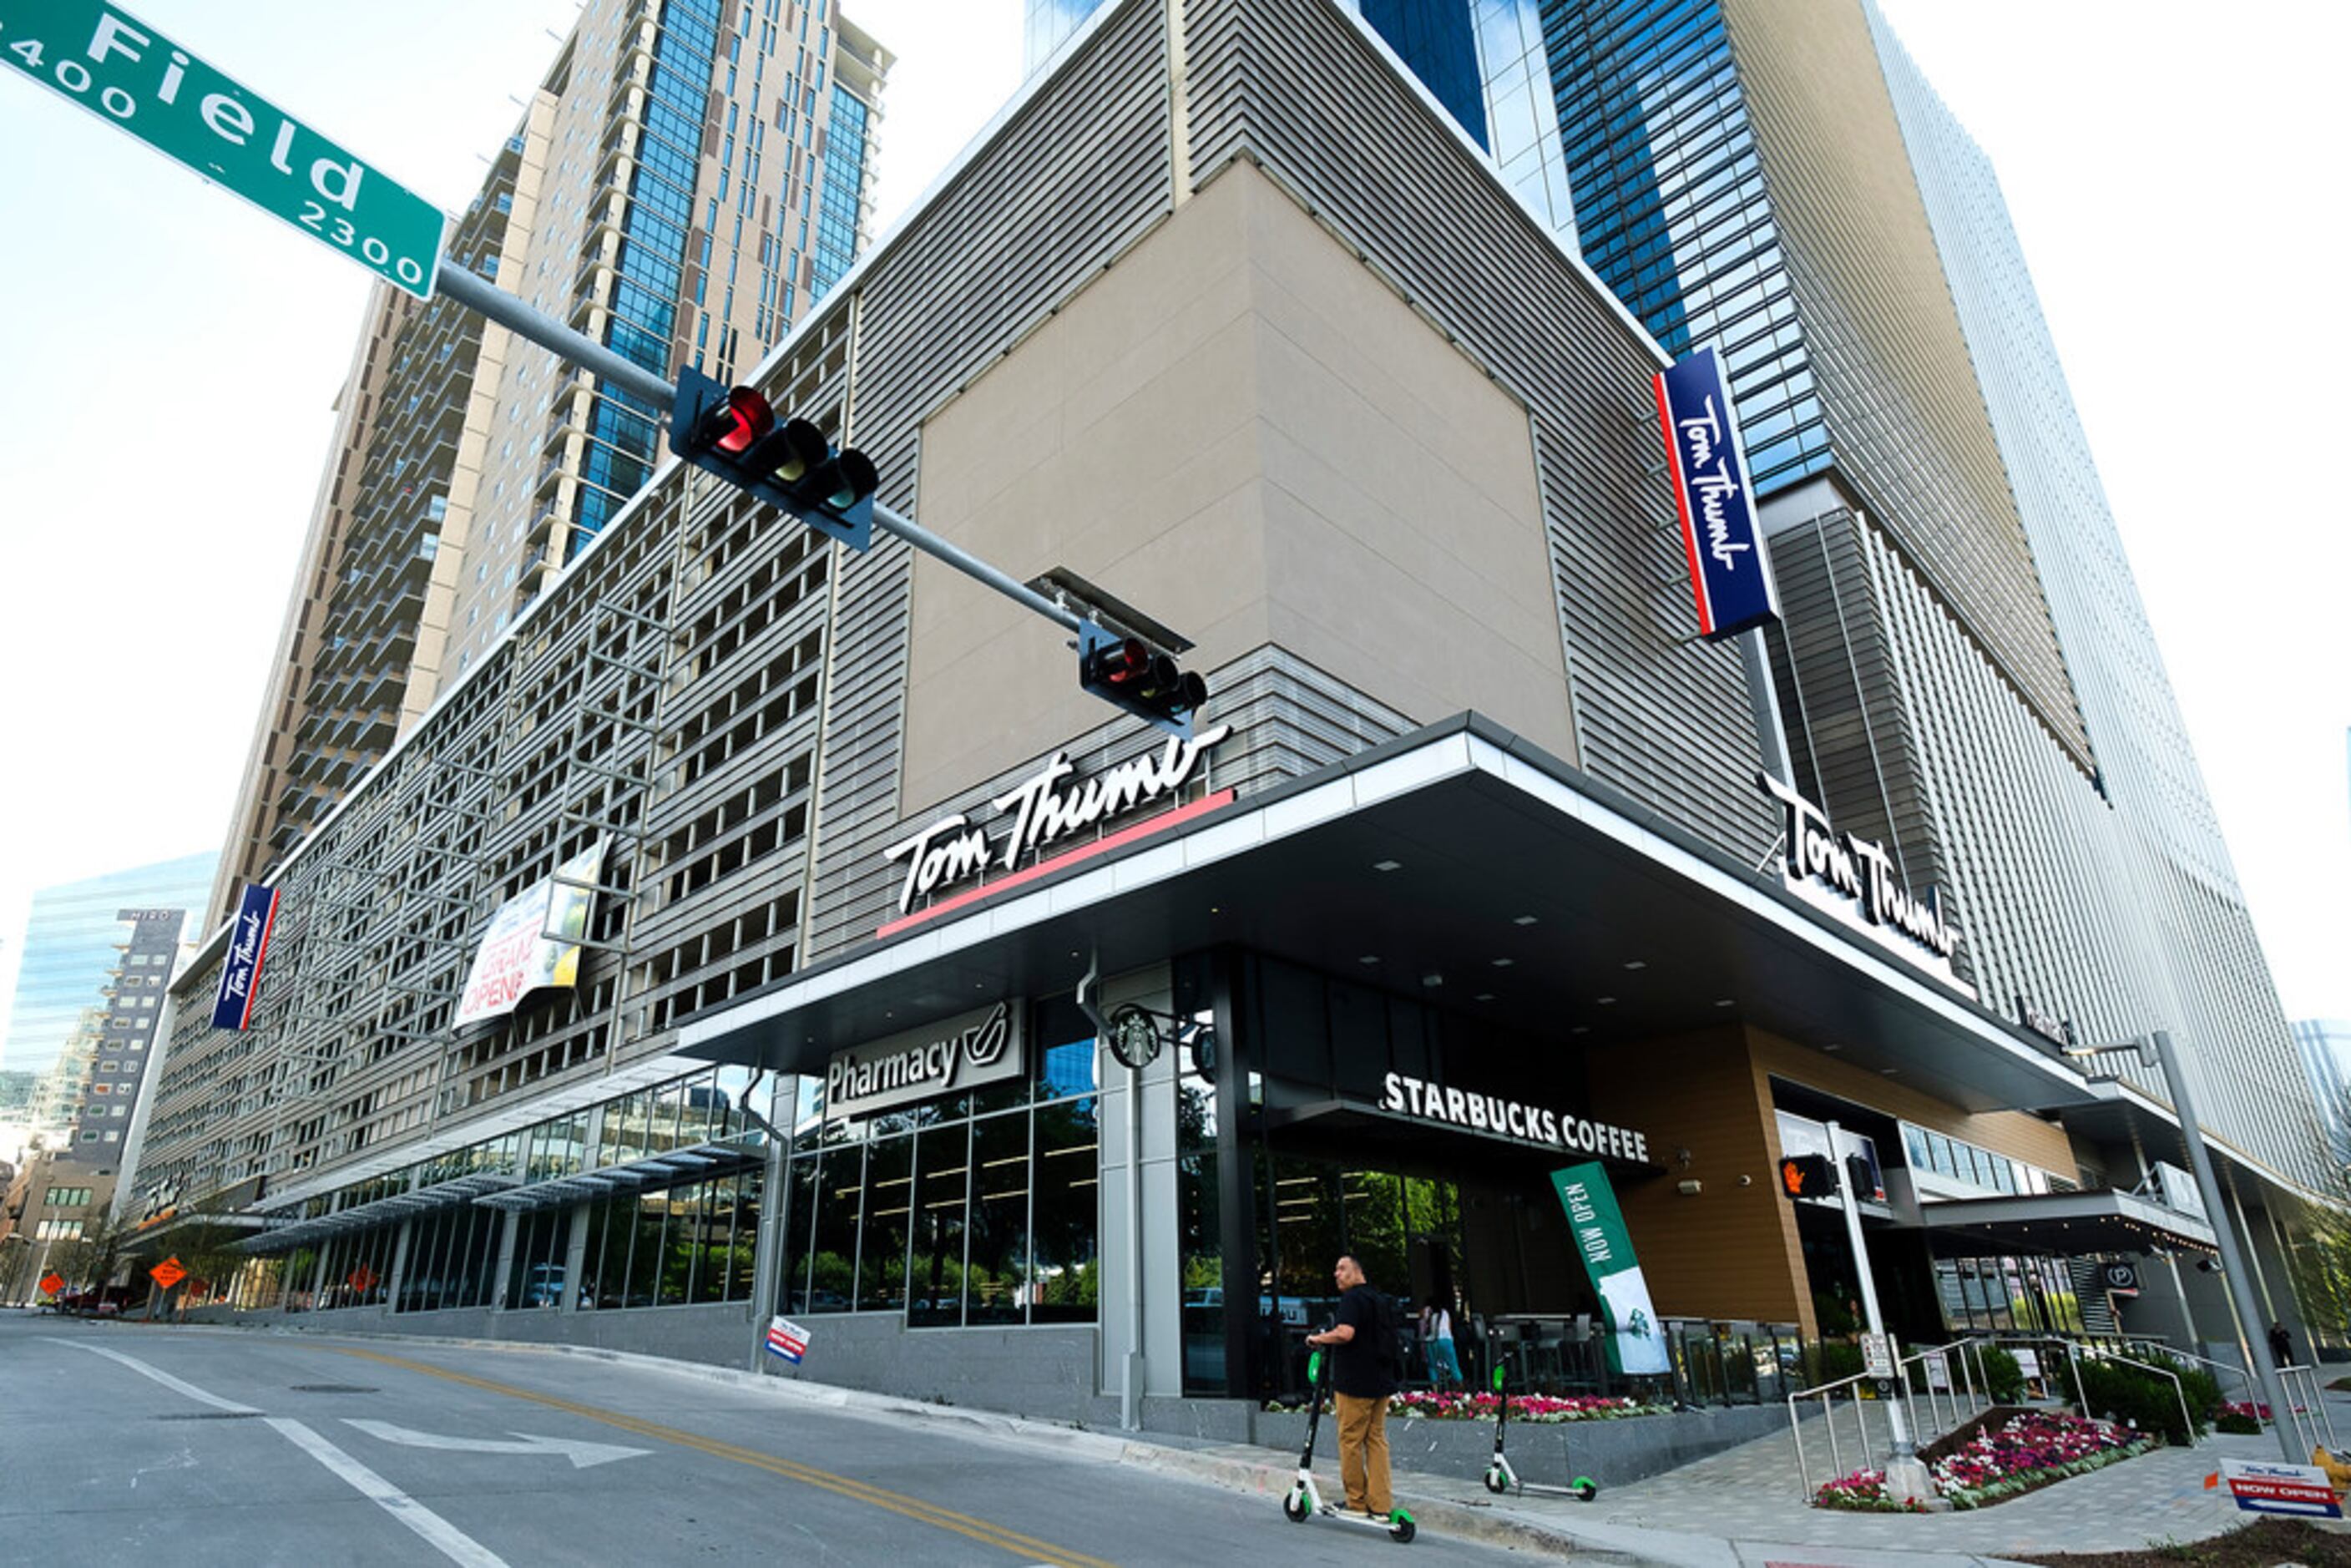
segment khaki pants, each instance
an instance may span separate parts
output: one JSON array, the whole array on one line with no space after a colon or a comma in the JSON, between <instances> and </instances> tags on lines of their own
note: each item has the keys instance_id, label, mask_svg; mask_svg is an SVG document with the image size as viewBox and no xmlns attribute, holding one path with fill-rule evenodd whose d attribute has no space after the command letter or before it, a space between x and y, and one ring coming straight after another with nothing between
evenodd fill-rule
<instances>
[{"instance_id":1,"label":"khaki pants","mask_svg":"<svg viewBox=\"0 0 2351 1568\"><path fill-rule=\"evenodd\" d=\"M1362 1398L1337 1392L1341 1470L1348 1508L1384 1516L1392 1511L1389 1452L1384 1428L1388 1398Z\"/></svg>"}]
</instances>

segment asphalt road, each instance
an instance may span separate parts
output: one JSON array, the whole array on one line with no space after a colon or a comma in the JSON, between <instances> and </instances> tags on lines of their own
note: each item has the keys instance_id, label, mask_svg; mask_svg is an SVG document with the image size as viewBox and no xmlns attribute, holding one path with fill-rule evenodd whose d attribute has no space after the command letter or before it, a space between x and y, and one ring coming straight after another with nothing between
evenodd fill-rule
<instances>
[{"instance_id":1,"label":"asphalt road","mask_svg":"<svg viewBox=\"0 0 2351 1568\"><path fill-rule=\"evenodd\" d=\"M1398 1552L1398 1563L1497 1563L1521 1554L1428 1534L1402 1549L1368 1530L1282 1521L1274 1501L1065 1451L1051 1439L956 1431L914 1417L821 1409L683 1374L547 1354L102 1323L0 1313L0 1559L11 1563L343 1564L994 1563L1339 1563Z\"/></svg>"}]
</instances>

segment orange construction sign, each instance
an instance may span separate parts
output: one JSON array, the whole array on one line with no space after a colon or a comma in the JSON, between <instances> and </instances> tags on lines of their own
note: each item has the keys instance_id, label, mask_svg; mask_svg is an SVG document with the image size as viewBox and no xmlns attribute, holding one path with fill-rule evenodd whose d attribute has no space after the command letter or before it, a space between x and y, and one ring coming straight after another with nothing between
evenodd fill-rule
<instances>
[{"instance_id":1,"label":"orange construction sign","mask_svg":"<svg viewBox=\"0 0 2351 1568\"><path fill-rule=\"evenodd\" d=\"M188 1271L173 1256L150 1270L151 1278L159 1285L168 1291L186 1278Z\"/></svg>"},{"instance_id":2,"label":"orange construction sign","mask_svg":"<svg viewBox=\"0 0 2351 1568\"><path fill-rule=\"evenodd\" d=\"M40 1290L46 1294L56 1295L61 1291L66 1281L60 1275L54 1271L50 1271L38 1281Z\"/></svg>"}]
</instances>

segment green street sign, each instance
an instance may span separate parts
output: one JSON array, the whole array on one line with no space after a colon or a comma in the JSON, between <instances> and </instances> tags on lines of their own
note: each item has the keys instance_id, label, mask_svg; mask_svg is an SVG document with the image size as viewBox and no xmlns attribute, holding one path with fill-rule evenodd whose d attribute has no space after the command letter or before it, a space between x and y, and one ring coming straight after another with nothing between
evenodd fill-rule
<instances>
[{"instance_id":1,"label":"green street sign","mask_svg":"<svg viewBox=\"0 0 2351 1568\"><path fill-rule=\"evenodd\" d=\"M113 123L158 151L306 232L421 299L430 298L444 239L445 214L433 204L401 186L117 7L89 0L0 0L0 60Z\"/></svg>"}]
</instances>

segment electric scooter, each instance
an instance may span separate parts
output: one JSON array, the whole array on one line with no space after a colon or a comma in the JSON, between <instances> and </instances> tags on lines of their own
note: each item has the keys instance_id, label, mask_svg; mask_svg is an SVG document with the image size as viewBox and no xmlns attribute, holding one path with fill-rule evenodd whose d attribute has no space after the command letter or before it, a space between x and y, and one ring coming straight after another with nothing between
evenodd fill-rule
<instances>
[{"instance_id":1,"label":"electric scooter","mask_svg":"<svg viewBox=\"0 0 2351 1568\"><path fill-rule=\"evenodd\" d=\"M1504 1451L1509 1398L1506 1388L1506 1368L1499 1364L1493 1369L1492 1381L1498 1402L1498 1416L1492 1459L1484 1475L1484 1485L1489 1492L1498 1495L1511 1491L1570 1497L1588 1502L1595 1499L1599 1488L1590 1477L1578 1476L1569 1486L1523 1482L1517 1475Z\"/></svg>"},{"instance_id":2,"label":"electric scooter","mask_svg":"<svg viewBox=\"0 0 2351 1568\"><path fill-rule=\"evenodd\" d=\"M1311 1401L1297 1481L1283 1500L1284 1513L1293 1522L1303 1522L1318 1514L1330 1521L1383 1531L1398 1543L1409 1543L1416 1534L1416 1523L1403 1508L1394 1508L1385 1522L1369 1515L1350 1512L1337 1503L1326 1503L1322 1499L1311 1469L1320 1416L1327 1390L1328 1356L1319 1348L1311 1354L1308 1370Z\"/></svg>"}]
</instances>

